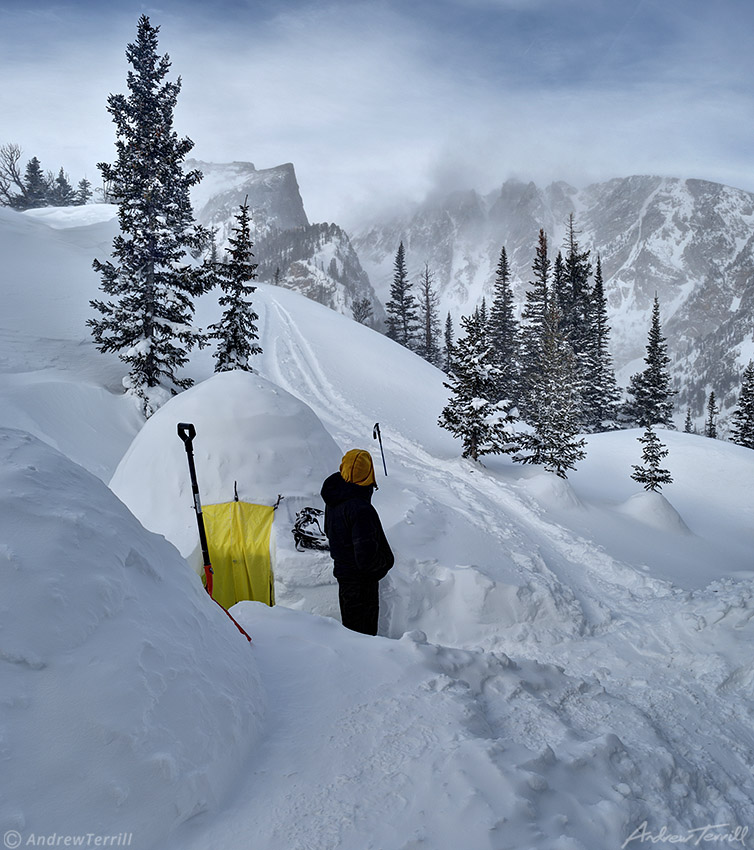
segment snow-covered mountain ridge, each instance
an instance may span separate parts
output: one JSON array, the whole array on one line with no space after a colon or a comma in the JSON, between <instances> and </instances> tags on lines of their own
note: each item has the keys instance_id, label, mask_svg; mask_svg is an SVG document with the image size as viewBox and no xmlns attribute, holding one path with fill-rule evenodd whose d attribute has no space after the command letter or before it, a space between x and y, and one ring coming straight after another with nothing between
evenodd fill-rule
<instances>
[{"instance_id":1,"label":"snow-covered mountain ridge","mask_svg":"<svg viewBox=\"0 0 754 850\"><path fill-rule=\"evenodd\" d=\"M216 244L220 255L232 232L240 205L247 199L250 207L253 240L259 279L296 290L321 303L350 316L355 302L365 299L372 305L374 325L380 325L385 315L346 233L336 224L310 224L304 208L293 165L289 163L258 171L250 161L221 164L187 160L186 169L199 169L204 174L202 181L192 189L192 201L197 220L215 233Z\"/></svg>"},{"instance_id":2,"label":"snow-covered mountain ridge","mask_svg":"<svg viewBox=\"0 0 754 850\"><path fill-rule=\"evenodd\" d=\"M601 257L612 326L612 350L619 370L644 354L652 300L656 292L661 302L663 329L668 338L681 417L688 403L697 416L702 412L709 387L729 406L737 392L740 369L752 354L754 263L754 194L707 181L635 175L595 184L580 190L560 181L541 188L532 182L506 181L500 189L485 195L470 191L434 197L409 214L369 224L354 234L353 243L379 295L387 298L395 252L402 239L411 272L418 273L426 260L435 274L442 317L448 311L455 317L470 313L483 297L491 298L495 267L502 247L506 247L519 303L523 302L540 227L547 232L552 259L563 245L569 214L574 213L580 246Z\"/></svg>"},{"instance_id":3,"label":"snow-covered mountain ridge","mask_svg":"<svg viewBox=\"0 0 754 850\"><path fill-rule=\"evenodd\" d=\"M601 257L612 328L612 351L622 382L641 366L654 293L659 296L677 396L677 420L680 425L688 406L697 420L702 417L709 390L713 388L724 412L735 404L742 369L754 353L754 194L703 180L640 176L618 178L579 189L559 181L545 187L510 179L497 190L483 195L473 190L434 195L411 212L360 225L351 237L337 224L309 224L292 164L257 171L251 163L215 164L189 161L206 175L193 194L198 220L218 231L218 243L222 246L232 226L234 213L247 194L252 208L260 279L294 289L349 316L356 301L366 298L373 306L375 327L383 326L397 246L403 240L410 273L417 277L426 261L434 273L441 318L449 311L456 321L491 294L501 247L506 246L518 302L523 305L539 229L547 231L552 258L563 245L569 214L574 213L580 246Z\"/></svg>"}]
</instances>

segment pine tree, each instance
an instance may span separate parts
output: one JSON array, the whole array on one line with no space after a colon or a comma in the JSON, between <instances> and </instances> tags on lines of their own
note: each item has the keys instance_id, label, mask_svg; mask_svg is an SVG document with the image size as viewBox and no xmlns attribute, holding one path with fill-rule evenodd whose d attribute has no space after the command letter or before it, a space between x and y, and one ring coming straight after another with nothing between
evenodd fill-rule
<instances>
[{"instance_id":1,"label":"pine tree","mask_svg":"<svg viewBox=\"0 0 754 850\"><path fill-rule=\"evenodd\" d=\"M690 408L687 408L687 411L684 426L684 433L695 433L695 429Z\"/></svg>"},{"instance_id":2,"label":"pine tree","mask_svg":"<svg viewBox=\"0 0 754 850\"><path fill-rule=\"evenodd\" d=\"M452 368L452 364L454 348L454 333L453 324L450 312L448 312L445 323L443 355L443 370L449 375Z\"/></svg>"},{"instance_id":3,"label":"pine tree","mask_svg":"<svg viewBox=\"0 0 754 850\"><path fill-rule=\"evenodd\" d=\"M557 301L561 314L568 308L570 298L566 286L566 274L562 251L558 251L556 258L553 264L552 275L552 295Z\"/></svg>"},{"instance_id":4,"label":"pine tree","mask_svg":"<svg viewBox=\"0 0 754 850\"><path fill-rule=\"evenodd\" d=\"M54 206L67 206L74 205L76 198L76 193L69 181L68 176L61 167L58 174L54 179L50 193L49 200L50 204Z\"/></svg>"},{"instance_id":5,"label":"pine tree","mask_svg":"<svg viewBox=\"0 0 754 850\"><path fill-rule=\"evenodd\" d=\"M522 314L521 341L520 353L521 363L521 386L520 399L525 412L529 407L528 396L542 371L543 343L548 322L548 308L551 300L549 286L550 261L548 257L547 237L543 229L540 229L536 253L532 268L534 279L526 295L526 301Z\"/></svg>"},{"instance_id":6,"label":"pine tree","mask_svg":"<svg viewBox=\"0 0 754 850\"><path fill-rule=\"evenodd\" d=\"M373 316L373 307L369 298L366 296L353 302L352 307L352 314L355 321L361 324L368 324Z\"/></svg>"},{"instance_id":7,"label":"pine tree","mask_svg":"<svg viewBox=\"0 0 754 850\"><path fill-rule=\"evenodd\" d=\"M643 485L646 491L659 492L664 484L670 484L673 480L668 470L660 467L660 462L669 454L668 450L662 443L653 428L651 424L647 424L643 436L636 438L644 446L642 456L643 466L633 465L632 479Z\"/></svg>"},{"instance_id":8,"label":"pine tree","mask_svg":"<svg viewBox=\"0 0 754 850\"><path fill-rule=\"evenodd\" d=\"M720 411L717 405L714 391L711 391L708 399L707 408L707 418L704 431L705 436L709 438L716 439L717 437L717 427L716 418Z\"/></svg>"},{"instance_id":9,"label":"pine tree","mask_svg":"<svg viewBox=\"0 0 754 850\"><path fill-rule=\"evenodd\" d=\"M667 355L667 346L661 330L659 300L655 295L645 359L646 367L644 371L631 376L627 391L633 398L624 405L624 415L631 421L643 427L649 425L660 424L672 429L673 396L677 393L670 389L670 377L667 369L670 359Z\"/></svg>"},{"instance_id":10,"label":"pine tree","mask_svg":"<svg viewBox=\"0 0 754 850\"><path fill-rule=\"evenodd\" d=\"M742 375L741 388L736 409L731 416L732 423L731 434L731 440L737 444L754 450L754 361L750 360Z\"/></svg>"},{"instance_id":11,"label":"pine tree","mask_svg":"<svg viewBox=\"0 0 754 850\"><path fill-rule=\"evenodd\" d=\"M440 330L440 325L437 311L438 297L433 284L434 276L426 261L419 282L418 315L418 334L416 346L417 353L429 362L436 366L440 365L441 355L438 341Z\"/></svg>"},{"instance_id":12,"label":"pine tree","mask_svg":"<svg viewBox=\"0 0 754 850\"><path fill-rule=\"evenodd\" d=\"M113 239L113 262L94 260L94 268L101 274L101 289L110 299L90 302L103 318L88 320L100 351L114 351L131 369L123 384L140 402L144 414L150 416L167 393L191 386L191 378L179 378L175 371L186 364L192 346L206 344L206 338L193 326L194 300L212 283L207 268L188 264L186 254L201 251L206 244L206 232L195 224L188 190L203 177L199 171L183 172L182 163L194 144L189 138L180 139L173 128L173 113L182 83L164 81L171 65L168 55L157 56L158 27L153 27L145 14L138 21L137 40L127 46L126 56L133 69L126 77L130 95L109 95L108 109L116 126L116 163L99 163L105 185L119 205L120 234Z\"/></svg>"},{"instance_id":13,"label":"pine tree","mask_svg":"<svg viewBox=\"0 0 754 850\"><path fill-rule=\"evenodd\" d=\"M506 250L503 245L496 271L493 299L489 319L489 332L496 364L500 370L501 374L496 398L509 400L515 404L519 402L519 332L518 323L515 317L515 308L513 294L510 282L510 273Z\"/></svg>"},{"instance_id":14,"label":"pine tree","mask_svg":"<svg viewBox=\"0 0 754 850\"><path fill-rule=\"evenodd\" d=\"M259 338L255 322L260 318L253 310L249 297L257 288L249 283L256 278L256 265L253 261L248 196L236 216L236 223L229 238L229 246L226 250L227 262L216 265L215 274L224 294L219 298L219 305L225 309L220 322L209 326L210 337L218 340L218 346L214 356L216 361L215 372L230 371L236 369L251 372L250 357L263 351L255 341Z\"/></svg>"},{"instance_id":15,"label":"pine tree","mask_svg":"<svg viewBox=\"0 0 754 850\"><path fill-rule=\"evenodd\" d=\"M534 431L519 436L520 450L514 458L517 462L537 464L563 478L567 477L566 470L575 468L575 463L586 456L584 449L585 441L578 437L581 401L576 363L573 352L559 326L559 308L555 299L551 298L548 303L540 353L539 372L531 375L526 419Z\"/></svg>"},{"instance_id":16,"label":"pine tree","mask_svg":"<svg viewBox=\"0 0 754 850\"><path fill-rule=\"evenodd\" d=\"M405 262L405 250L402 241L397 251L394 266L393 282L391 286L391 298L386 304L388 332L387 336L408 348L413 349L418 327L418 311L416 301L412 293Z\"/></svg>"},{"instance_id":17,"label":"pine tree","mask_svg":"<svg viewBox=\"0 0 754 850\"><path fill-rule=\"evenodd\" d=\"M585 366L583 378L584 426L588 432L596 432L617 427L618 405L621 394L616 380L609 348L610 327L600 257L597 256L593 288L591 294L591 335L587 342L584 361Z\"/></svg>"},{"instance_id":18,"label":"pine tree","mask_svg":"<svg viewBox=\"0 0 754 850\"><path fill-rule=\"evenodd\" d=\"M49 177L43 171L39 159L35 156L28 162L25 170L23 208L28 209L44 207L48 205L52 189Z\"/></svg>"},{"instance_id":19,"label":"pine tree","mask_svg":"<svg viewBox=\"0 0 754 850\"><path fill-rule=\"evenodd\" d=\"M86 178L82 178L79 182L75 193L75 197L73 203L76 205L86 205L92 197L93 194L91 182Z\"/></svg>"},{"instance_id":20,"label":"pine tree","mask_svg":"<svg viewBox=\"0 0 754 850\"><path fill-rule=\"evenodd\" d=\"M451 391L451 396L437 423L463 441L463 456L476 460L482 455L512 452L516 448L510 428L514 418L505 404L494 400L499 377L486 324L478 308L472 315L461 319L461 326L465 334L455 343L449 380L443 385Z\"/></svg>"},{"instance_id":21,"label":"pine tree","mask_svg":"<svg viewBox=\"0 0 754 850\"><path fill-rule=\"evenodd\" d=\"M569 341L578 360L584 357L590 346L591 327L589 277L591 273L590 251L581 251L576 237L575 218L572 212L569 217L566 241L566 254L563 267L563 279L560 285L561 295L561 330Z\"/></svg>"}]
</instances>

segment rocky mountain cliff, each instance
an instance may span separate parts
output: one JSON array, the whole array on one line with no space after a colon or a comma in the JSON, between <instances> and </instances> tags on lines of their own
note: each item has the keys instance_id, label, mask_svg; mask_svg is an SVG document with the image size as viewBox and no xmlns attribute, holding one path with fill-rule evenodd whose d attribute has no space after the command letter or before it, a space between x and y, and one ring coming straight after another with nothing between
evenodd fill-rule
<instances>
[{"instance_id":1,"label":"rocky mountain cliff","mask_svg":"<svg viewBox=\"0 0 754 850\"><path fill-rule=\"evenodd\" d=\"M252 236L259 280L295 289L329 307L350 316L354 303L365 299L370 302L373 312L371 323L380 328L385 316L382 305L376 296L346 233L335 224L309 224L293 167L290 163L259 171L249 161L219 164L188 160L187 168L201 170L205 178L191 191L196 220L215 232L216 245L222 255L240 206L248 196L252 222Z\"/></svg>"},{"instance_id":2,"label":"rocky mountain cliff","mask_svg":"<svg viewBox=\"0 0 754 850\"><path fill-rule=\"evenodd\" d=\"M484 295L490 299L501 246L505 245L512 269L518 301L523 304L540 226L547 231L552 259L563 245L569 214L575 213L579 244L601 258L612 322L612 347L617 368L626 376L643 367L644 350L654 294L658 294L678 395L678 422L682 421L687 405L695 416L701 417L709 388L729 407L735 403L741 369L754 353L754 194L710 182L634 175L578 189L561 182L541 188L534 184L509 180L499 190L484 196L469 190L431 199L410 214L370 225L354 235L353 243L380 297L388 298L393 262L399 242L403 240L410 272L418 273L426 260L435 273L442 318L449 310L454 317L471 312Z\"/></svg>"}]
</instances>

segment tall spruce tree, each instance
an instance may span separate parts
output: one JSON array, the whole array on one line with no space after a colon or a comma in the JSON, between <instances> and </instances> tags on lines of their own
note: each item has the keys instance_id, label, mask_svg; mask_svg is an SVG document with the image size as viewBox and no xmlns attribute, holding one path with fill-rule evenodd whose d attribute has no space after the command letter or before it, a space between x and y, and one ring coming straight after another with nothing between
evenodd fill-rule
<instances>
[{"instance_id":1,"label":"tall spruce tree","mask_svg":"<svg viewBox=\"0 0 754 850\"><path fill-rule=\"evenodd\" d=\"M666 339L662 335L659 300L655 294L645 359L646 368L641 372L631 376L627 390L628 394L633 397L627 401L624 407L624 415L629 421L642 427L658 424L673 429L673 397L677 393L670 388L670 376L667 368L670 360L667 354Z\"/></svg>"},{"instance_id":2,"label":"tall spruce tree","mask_svg":"<svg viewBox=\"0 0 754 850\"><path fill-rule=\"evenodd\" d=\"M642 436L636 439L644 446L642 455L643 465L633 465L632 479L643 485L645 491L659 492L664 484L670 484L673 480L668 470L659 466L662 460L669 454L668 450L660 440L650 423L648 424Z\"/></svg>"},{"instance_id":3,"label":"tall spruce tree","mask_svg":"<svg viewBox=\"0 0 754 850\"><path fill-rule=\"evenodd\" d=\"M526 300L522 315L520 356L521 368L521 381L519 398L528 420L529 396L542 371L543 346L548 324L548 310L551 299L549 281L551 261L549 260L547 237L543 229L540 228L535 258L532 265L533 277L530 288L526 293Z\"/></svg>"},{"instance_id":4,"label":"tall spruce tree","mask_svg":"<svg viewBox=\"0 0 754 850\"><path fill-rule=\"evenodd\" d=\"M707 403L707 419L705 423L704 435L709 438L716 439L717 437L717 416L720 412L718 408L714 391L711 391Z\"/></svg>"},{"instance_id":5,"label":"tall spruce tree","mask_svg":"<svg viewBox=\"0 0 754 850\"><path fill-rule=\"evenodd\" d=\"M559 327L560 313L556 298L549 298L542 339L538 372L531 374L526 420L532 427L532 432L519 435L520 450L513 459L519 462L541 465L563 478L567 478L567 470L575 468L575 463L586 456L584 449L585 441L579 437L581 401L576 363L572 348Z\"/></svg>"},{"instance_id":6,"label":"tall spruce tree","mask_svg":"<svg viewBox=\"0 0 754 850\"><path fill-rule=\"evenodd\" d=\"M238 370L253 372L249 357L263 352L257 341L259 337L256 322L260 317L254 311L249 297L257 288L250 283L256 278L257 264L253 262L248 195L236 216L236 223L229 238L226 262L219 264L215 267L215 275L223 291L218 304L225 309L218 324L209 325L210 337L218 340L218 346L214 356L216 361L215 372Z\"/></svg>"},{"instance_id":7,"label":"tall spruce tree","mask_svg":"<svg viewBox=\"0 0 754 850\"><path fill-rule=\"evenodd\" d=\"M566 286L566 274L562 251L558 251L552 269L552 283L551 288L553 297L556 299L561 313L568 308L570 298Z\"/></svg>"},{"instance_id":8,"label":"tall spruce tree","mask_svg":"<svg viewBox=\"0 0 754 850\"><path fill-rule=\"evenodd\" d=\"M181 165L194 144L189 138L179 138L173 127L173 115L181 85L180 78L174 83L165 80L171 65L168 55L157 55L159 27L153 27L145 14L138 21L136 42L127 45L126 58L133 68L127 75L128 95L109 95L108 109L116 126L116 163L98 163L105 184L118 205L120 233L113 241L112 261L92 263L101 276L101 289L109 298L90 302L102 317L87 321L100 350L116 352L131 370L123 384L139 401L145 416L151 415L168 394L191 385L191 379L178 377L176 371L187 363L189 350L206 342L206 337L193 326L194 300L212 284L207 268L190 264L188 252L200 252L206 243L206 232L195 224L188 190L203 178L199 171L184 172Z\"/></svg>"},{"instance_id":9,"label":"tall spruce tree","mask_svg":"<svg viewBox=\"0 0 754 850\"><path fill-rule=\"evenodd\" d=\"M411 286L406 268L405 251L402 240L397 250L394 265L393 281L390 292L392 298L386 303L387 321L387 335L392 339L410 349L415 347L418 325L418 309L415 297L411 291Z\"/></svg>"},{"instance_id":10,"label":"tall spruce tree","mask_svg":"<svg viewBox=\"0 0 754 850\"><path fill-rule=\"evenodd\" d=\"M585 366L582 391L583 400L584 428L591 433L617 428L618 406L621 394L615 377L609 345L610 327L600 257L597 256L594 278L594 285L591 292L591 334L585 354Z\"/></svg>"},{"instance_id":11,"label":"tall spruce tree","mask_svg":"<svg viewBox=\"0 0 754 850\"><path fill-rule=\"evenodd\" d=\"M43 172L41 164L38 158L34 156L28 162L25 170L23 199L21 203L21 208L28 209L42 207L48 205L52 190L51 179Z\"/></svg>"},{"instance_id":12,"label":"tall spruce tree","mask_svg":"<svg viewBox=\"0 0 754 850\"><path fill-rule=\"evenodd\" d=\"M575 217L572 212L569 217L564 248L566 252L562 272L562 280L558 286L561 317L561 331L573 349L578 377L585 391L581 396L583 406L579 417L583 430L590 431L598 430L595 393L592 386L598 367L596 361L594 317L589 278L591 273L590 252L581 250L578 243Z\"/></svg>"},{"instance_id":13,"label":"tall spruce tree","mask_svg":"<svg viewBox=\"0 0 754 850\"><path fill-rule=\"evenodd\" d=\"M486 322L477 308L472 315L461 319L461 325L464 335L455 343L449 380L443 384L451 391L451 396L438 421L439 425L461 439L463 447L462 456L477 460L481 455L511 452L516 448L511 428L513 417L504 403L495 400L499 376Z\"/></svg>"},{"instance_id":14,"label":"tall spruce tree","mask_svg":"<svg viewBox=\"0 0 754 850\"><path fill-rule=\"evenodd\" d=\"M519 329L515 314L514 298L510 281L510 273L506 250L503 245L496 271L493 299L489 319L489 333L496 364L500 370L500 377L497 393L497 399L507 399L517 405L519 401Z\"/></svg>"},{"instance_id":15,"label":"tall spruce tree","mask_svg":"<svg viewBox=\"0 0 754 850\"><path fill-rule=\"evenodd\" d=\"M591 343L591 294L589 286L589 277L591 273L590 251L582 251L578 243L574 213L569 216L565 246L566 254L563 265L563 278L559 286L560 292L561 330L570 343L578 362L586 359Z\"/></svg>"},{"instance_id":16,"label":"tall spruce tree","mask_svg":"<svg viewBox=\"0 0 754 850\"><path fill-rule=\"evenodd\" d=\"M741 387L736 408L731 416L732 425L731 432L731 440L737 444L754 450L754 361L750 360L742 375Z\"/></svg>"},{"instance_id":17,"label":"tall spruce tree","mask_svg":"<svg viewBox=\"0 0 754 850\"><path fill-rule=\"evenodd\" d=\"M452 362L454 347L454 332L452 318L450 312L448 312L445 323L443 353L443 369L446 374L450 374L452 367Z\"/></svg>"},{"instance_id":18,"label":"tall spruce tree","mask_svg":"<svg viewBox=\"0 0 754 850\"><path fill-rule=\"evenodd\" d=\"M438 315L438 296L434 287L434 276L426 261L419 282L418 309L418 330L416 348L417 353L433 365L440 366L441 354L439 343L440 325Z\"/></svg>"},{"instance_id":19,"label":"tall spruce tree","mask_svg":"<svg viewBox=\"0 0 754 850\"><path fill-rule=\"evenodd\" d=\"M690 408L687 408L686 418L684 424L684 433L695 433L695 429Z\"/></svg>"}]
</instances>

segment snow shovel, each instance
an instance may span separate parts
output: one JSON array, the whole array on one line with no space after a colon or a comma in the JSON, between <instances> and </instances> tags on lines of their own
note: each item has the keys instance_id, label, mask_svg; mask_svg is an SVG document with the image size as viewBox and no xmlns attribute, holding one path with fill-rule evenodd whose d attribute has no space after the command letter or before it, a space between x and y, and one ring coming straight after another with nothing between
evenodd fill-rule
<instances>
[{"instance_id":1,"label":"snow shovel","mask_svg":"<svg viewBox=\"0 0 754 850\"><path fill-rule=\"evenodd\" d=\"M206 590L212 599L212 581L213 571L210 558L195 467L193 449L193 441L196 435L195 426L191 423L178 423L177 432L184 444L187 455L189 468L192 491L202 553L206 580ZM244 636L251 642L251 638L248 634L229 612L220 603L213 599L225 612Z\"/></svg>"}]
</instances>

